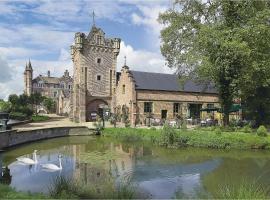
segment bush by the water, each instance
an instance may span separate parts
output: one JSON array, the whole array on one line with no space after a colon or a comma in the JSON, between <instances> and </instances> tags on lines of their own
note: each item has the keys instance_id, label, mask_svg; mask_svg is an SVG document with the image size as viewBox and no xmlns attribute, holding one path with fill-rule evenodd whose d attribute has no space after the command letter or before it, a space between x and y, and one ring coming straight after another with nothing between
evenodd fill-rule
<instances>
[{"instance_id":1,"label":"bush by the water","mask_svg":"<svg viewBox=\"0 0 270 200\"><path fill-rule=\"evenodd\" d=\"M258 127L260 128L257 129L257 135L259 136L266 137L267 135L267 128L266 130L265 126L262 125Z\"/></svg>"},{"instance_id":2,"label":"bush by the water","mask_svg":"<svg viewBox=\"0 0 270 200\"><path fill-rule=\"evenodd\" d=\"M163 145L167 146L169 145L173 145L176 140L177 137L175 129L171 127L167 124L166 123L163 127L161 134L161 139L160 144Z\"/></svg>"}]
</instances>

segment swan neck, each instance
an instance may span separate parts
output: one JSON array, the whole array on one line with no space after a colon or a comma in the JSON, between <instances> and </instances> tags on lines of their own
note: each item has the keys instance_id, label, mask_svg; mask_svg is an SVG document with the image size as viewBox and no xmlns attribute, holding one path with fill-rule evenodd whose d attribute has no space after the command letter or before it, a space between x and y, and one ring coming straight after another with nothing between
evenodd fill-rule
<instances>
[{"instance_id":1,"label":"swan neck","mask_svg":"<svg viewBox=\"0 0 270 200\"><path fill-rule=\"evenodd\" d=\"M59 168L62 169L61 157L60 159L59 157Z\"/></svg>"},{"instance_id":2,"label":"swan neck","mask_svg":"<svg viewBox=\"0 0 270 200\"><path fill-rule=\"evenodd\" d=\"M35 152L33 154L33 158L34 162L37 162L37 156Z\"/></svg>"}]
</instances>

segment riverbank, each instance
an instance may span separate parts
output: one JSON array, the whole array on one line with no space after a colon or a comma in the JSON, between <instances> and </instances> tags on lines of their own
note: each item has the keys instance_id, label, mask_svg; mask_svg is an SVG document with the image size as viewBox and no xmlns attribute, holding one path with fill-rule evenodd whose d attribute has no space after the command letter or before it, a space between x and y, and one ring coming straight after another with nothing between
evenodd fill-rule
<instances>
[{"instance_id":1,"label":"riverbank","mask_svg":"<svg viewBox=\"0 0 270 200\"><path fill-rule=\"evenodd\" d=\"M207 129L201 129L187 130L175 129L168 127L161 129L157 129L149 128L151 129L133 128L107 128L102 131L105 136L112 137L125 141L133 142L136 141L148 141L153 143L159 145L176 148L189 146L196 147L208 148L219 149L270 149L270 136L263 137L259 136L255 133L247 133L239 131L223 131L220 129L213 130Z\"/></svg>"}]
</instances>

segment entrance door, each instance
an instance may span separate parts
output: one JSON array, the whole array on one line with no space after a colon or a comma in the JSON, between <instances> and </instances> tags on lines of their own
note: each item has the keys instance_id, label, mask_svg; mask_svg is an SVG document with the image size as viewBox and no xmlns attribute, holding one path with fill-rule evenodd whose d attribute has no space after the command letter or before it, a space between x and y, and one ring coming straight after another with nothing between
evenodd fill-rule
<instances>
[{"instance_id":1,"label":"entrance door","mask_svg":"<svg viewBox=\"0 0 270 200\"><path fill-rule=\"evenodd\" d=\"M86 112L87 121L96 121L96 120L98 116L101 117L103 116L103 108L100 107L103 105L107 105L107 102L104 101L99 99L98 99L91 101L87 106L87 114Z\"/></svg>"},{"instance_id":2,"label":"entrance door","mask_svg":"<svg viewBox=\"0 0 270 200\"><path fill-rule=\"evenodd\" d=\"M161 110L161 117L162 119L166 119L167 117L167 110Z\"/></svg>"}]
</instances>

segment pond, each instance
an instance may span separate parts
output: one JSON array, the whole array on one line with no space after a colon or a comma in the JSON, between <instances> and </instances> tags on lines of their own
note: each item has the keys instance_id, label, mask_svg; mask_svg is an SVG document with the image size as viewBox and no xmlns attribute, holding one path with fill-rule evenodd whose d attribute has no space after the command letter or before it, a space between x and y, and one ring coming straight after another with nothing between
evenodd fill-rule
<instances>
[{"instance_id":1,"label":"pond","mask_svg":"<svg viewBox=\"0 0 270 200\"><path fill-rule=\"evenodd\" d=\"M48 190L54 178L60 175L73 178L84 182L98 185L111 178L115 181L129 181L135 185L138 191L139 190L150 198L203 198L214 197L219 193L221 185L232 184L236 184L246 181L254 180L262 184L269 185L270 181L269 177L270 173L270 154L266 151L231 151L189 148L177 149L169 149L148 144L124 143L113 139L101 137L81 136L75 137L66 137L40 141L10 149L0 155L0 166L7 167L3 178L5 182L18 191L24 191L48 193ZM38 164L34 165L23 165L16 160L19 157L27 157L32 158L32 154L34 150L38 150L37 155ZM47 171L42 168L40 164L51 163L58 165L58 156L62 154L62 163L63 169L60 171Z\"/></svg>"}]
</instances>

